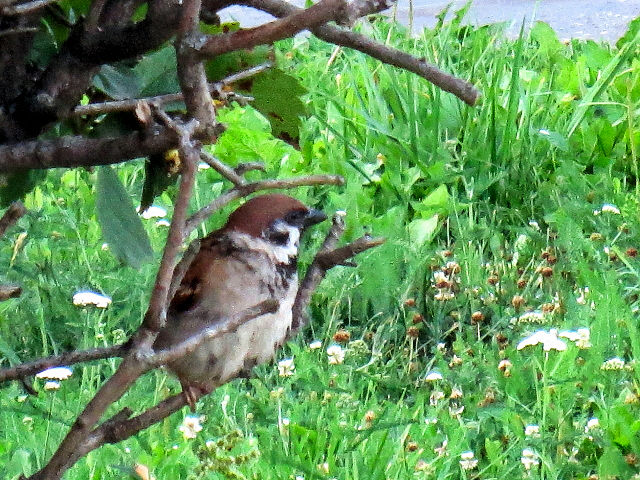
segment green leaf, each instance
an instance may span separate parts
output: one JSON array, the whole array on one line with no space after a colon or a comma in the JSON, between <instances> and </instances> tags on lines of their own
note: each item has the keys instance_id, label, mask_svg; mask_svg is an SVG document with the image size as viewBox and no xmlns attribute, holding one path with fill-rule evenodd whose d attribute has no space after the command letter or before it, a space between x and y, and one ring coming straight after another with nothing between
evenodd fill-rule
<instances>
[{"instance_id":1,"label":"green leaf","mask_svg":"<svg viewBox=\"0 0 640 480\"><path fill-rule=\"evenodd\" d=\"M550 131L545 129L541 129L539 130L534 130L533 133L546 140L553 146L557 148L563 152L569 152L569 145L567 140L564 136L557 132Z\"/></svg>"},{"instance_id":2,"label":"green leaf","mask_svg":"<svg viewBox=\"0 0 640 480\"><path fill-rule=\"evenodd\" d=\"M608 446L598 461L598 474L600 478L630 478L631 472L624 459L620 451L615 446Z\"/></svg>"},{"instance_id":3,"label":"green leaf","mask_svg":"<svg viewBox=\"0 0 640 480\"><path fill-rule=\"evenodd\" d=\"M438 229L438 216L437 214L428 219L416 219L409 223L408 228L411 242L415 247L419 248L431 241Z\"/></svg>"},{"instance_id":4,"label":"green leaf","mask_svg":"<svg viewBox=\"0 0 640 480\"><path fill-rule=\"evenodd\" d=\"M300 117L306 116L306 108L300 97L308 92L296 78L278 69L272 69L256 77L250 92L254 99L253 106L269 119L274 136L289 142L297 142L299 138Z\"/></svg>"},{"instance_id":5,"label":"green leaf","mask_svg":"<svg viewBox=\"0 0 640 480\"><path fill-rule=\"evenodd\" d=\"M102 166L98 171L97 194L96 202L97 216L102 229L103 235L113 253L119 258L133 267L138 268L144 263L152 260L153 254L149 239L139 217L136 213L129 196L114 170L108 166Z\"/></svg>"},{"instance_id":6,"label":"green leaf","mask_svg":"<svg viewBox=\"0 0 640 480\"><path fill-rule=\"evenodd\" d=\"M177 180L177 171L180 169L174 167L173 158L176 162L180 161L176 150L169 151L164 154L151 155L145 163L145 176L140 203L140 214L149 208L157 196L161 195L168 187L175 184Z\"/></svg>"},{"instance_id":7,"label":"green leaf","mask_svg":"<svg viewBox=\"0 0 640 480\"><path fill-rule=\"evenodd\" d=\"M539 53L550 57L554 55L564 48L564 46L559 40L554 30L546 23L541 21L537 21L531 30L531 38L539 44Z\"/></svg>"},{"instance_id":8,"label":"green leaf","mask_svg":"<svg viewBox=\"0 0 640 480\"><path fill-rule=\"evenodd\" d=\"M442 184L421 201L419 202L413 202L412 205L421 218L430 218L435 214L447 215L450 210L450 197L446 185Z\"/></svg>"},{"instance_id":9,"label":"green leaf","mask_svg":"<svg viewBox=\"0 0 640 480\"><path fill-rule=\"evenodd\" d=\"M575 109L568 126L567 133L567 137L570 137L581 123L587 111L613 81L617 73L622 66L628 62L629 58L635 54L637 44L640 40L640 30L632 40L625 44L624 46L608 64L598 73L598 78L591 88L587 91L579 105Z\"/></svg>"},{"instance_id":10,"label":"green leaf","mask_svg":"<svg viewBox=\"0 0 640 480\"><path fill-rule=\"evenodd\" d=\"M93 86L97 89L105 94L112 99L119 100L137 98L140 88L140 79L136 73L130 68L119 65L115 66L111 65L103 65L98 73L93 80Z\"/></svg>"},{"instance_id":11,"label":"green leaf","mask_svg":"<svg viewBox=\"0 0 640 480\"><path fill-rule=\"evenodd\" d=\"M175 49L171 46L167 46L149 55L143 57L133 70L140 79L140 90L137 96L144 97L178 92L180 89L177 75Z\"/></svg>"}]
</instances>

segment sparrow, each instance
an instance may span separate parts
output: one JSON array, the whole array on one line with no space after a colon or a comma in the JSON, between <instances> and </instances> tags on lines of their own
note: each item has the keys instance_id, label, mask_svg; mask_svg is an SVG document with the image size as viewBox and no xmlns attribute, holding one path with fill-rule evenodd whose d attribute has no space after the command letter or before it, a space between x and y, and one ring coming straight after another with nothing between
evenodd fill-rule
<instances>
[{"instance_id":1,"label":"sparrow","mask_svg":"<svg viewBox=\"0 0 640 480\"><path fill-rule=\"evenodd\" d=\"M191 410L195 411L196 392L205 393L237 377L247 376L253 367L271 360L288 335L292 320L292 308L298 289L297 261L300 238L305 229L326 219L324 212L306 206L292 197L280 194L269 194L252 198L233 212L224 226L202 239L200 246L168 308L166 324L160 331L154 343L154 351L166 349L221 321L269 299L276 299L279 303L278 311L252 319L230 332L203 342L195 351L170 363L166 367L178 377Z\"/></svg>"}]
</instances>

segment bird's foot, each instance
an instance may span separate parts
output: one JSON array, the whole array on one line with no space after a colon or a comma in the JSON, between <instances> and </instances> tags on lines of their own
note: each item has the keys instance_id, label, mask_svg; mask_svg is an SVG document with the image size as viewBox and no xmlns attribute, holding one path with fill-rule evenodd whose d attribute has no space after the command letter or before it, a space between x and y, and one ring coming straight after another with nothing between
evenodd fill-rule
<instances>
[{"instance_id":1,"label":"bird's foot","mask_svg":"<svg viewBox=\"0 0 640 480\"><path fill-rule=\"evenodd\" d=\"M203 383L195 382L191 382L187 383L181 382L183 392L187 405L189 405L191 412L196 412L196 403L198 399L207 394L211 392L212 388Z\"/></svg>"}]
</instances>

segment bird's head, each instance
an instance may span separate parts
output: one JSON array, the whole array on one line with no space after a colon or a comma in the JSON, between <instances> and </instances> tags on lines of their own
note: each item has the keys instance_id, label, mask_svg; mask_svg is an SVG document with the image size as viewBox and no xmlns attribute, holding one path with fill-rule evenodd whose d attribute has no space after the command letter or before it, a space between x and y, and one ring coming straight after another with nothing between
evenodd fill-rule
<instances>
[{"instance_id":1,"label":"bird's head","mask_svg":"<svg viewBox=\"0 0 640 480\"><path fill-rule=\"evenodd\" d=\"M328 218L322 211L308 207L296 199L286 195L278 194L268 194L252 198L233 212L230 216L227 223L223 228L224 231L244 233L264 240L283 250L289 256L296 255L300 236L306 228L321 222Z\"/></svg>"}]
</instances>

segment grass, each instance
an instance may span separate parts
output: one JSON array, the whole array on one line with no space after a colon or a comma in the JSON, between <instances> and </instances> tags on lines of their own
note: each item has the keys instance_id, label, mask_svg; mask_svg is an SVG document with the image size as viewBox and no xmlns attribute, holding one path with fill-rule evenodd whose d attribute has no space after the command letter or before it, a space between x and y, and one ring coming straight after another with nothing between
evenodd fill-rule
<instances>
[{"instance_id":1,"label":"grass","mask_svg":"<svg viewBox=\"0 0 640 480\"><path fill-rule=\"evenodd\" d=\"M95 451L68 472L66 479L134 477L135 464L148 466L156 478L336 478L340 479L469 478L634 478L640 470L638 433L640 336L638 331L639 233L637 170L639 81L637 22L617 46L575 40L563 45L545 23L514 40L506 39L501 26L470 27L461 24L460 15L413 39L399 26L378 21L359 27L370 35L427 58L448 71L473 80L484 96L474 110L412 75L383 66L361 54L331 47L311 38L282 42L277 49L280 62L306 86L309 117L303 123L299 152L270 136L266 122L248 106L222 113L230 128L215 149L226 160L262 158L270 174L341 173L348 179L344 189L300 189L297 196L328 211L346 210L349 239L368 231L389 237L386 245L360 259L358 268L333 270L314 297L312 329L280 352L277 359L294 358L295 373L281 377L276 364L258 367L256 377L227 384L199 403L201 430L188 440L179 428L186 416L183 411L129 440ZM110 344L126 338L142 318L156 266L147 263L138 271L120 265L103 246L94 211L95 174L79 170L53 173L25 200L31 212L0 244L0 262L8 267L5 277L25 285L23 297L0 304L0 351L6 363L65 350ZM115 366L115 361L81 367L57 389L26 397L18 384L3 385L0 394L0 471L13 480L43 465L79 411ZM144 376L113 410L126 405L141 409L180 389L176 381L161 371ZM82 287L104 292L114 299L107 310L73 308L70 296ZM213 197L224 185L209 169L199 174L195 207ZM129 193L140 194L143 167L132 165L117 169ZM150 220L145 223L157 256L167 231ZM326 349L337 342L345 352L343 363L331 364ZM547 332L546 345L517 346L540 329ZM576 332L588 327L589 339L556 338L558 332ZM307 241L307 257L323 236L317 229ZM209 222L207 231L224 221L223 213ZM170 190L158 202L170 208Z\"/></svg>"}]
</instances>

